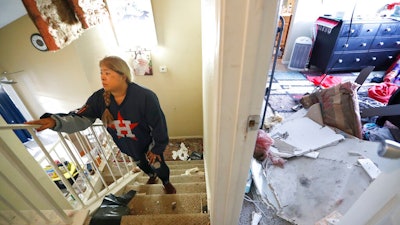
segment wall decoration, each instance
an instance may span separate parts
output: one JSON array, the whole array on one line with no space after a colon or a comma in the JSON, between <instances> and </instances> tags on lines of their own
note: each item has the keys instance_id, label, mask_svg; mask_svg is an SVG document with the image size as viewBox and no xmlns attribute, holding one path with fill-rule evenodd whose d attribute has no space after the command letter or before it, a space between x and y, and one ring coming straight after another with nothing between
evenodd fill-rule
<instances>
[{"instance_id":1,"label":"wall decoration","mask_svg":"<svg viewBox=\"0 0 400 225\"><path fill-rule=\"evenodd\" d=\"M133 66L134 74L137 75L153 75L152 63L151 56L151 51L147 50L137 50L133 52Z\"/></svg>"},{"instance_id":2,"label":"wall decoration","mask_svg":"<svg viewBox=\"0 0 400 225\"><path fill-rule=\"evenodd\" d=\"M47 51L48 49L45 43L43 38L40 34L36 33L35 33L31 35L31 42L33 46L37 49L41 51Z\"/></svg>"}]
</instances>

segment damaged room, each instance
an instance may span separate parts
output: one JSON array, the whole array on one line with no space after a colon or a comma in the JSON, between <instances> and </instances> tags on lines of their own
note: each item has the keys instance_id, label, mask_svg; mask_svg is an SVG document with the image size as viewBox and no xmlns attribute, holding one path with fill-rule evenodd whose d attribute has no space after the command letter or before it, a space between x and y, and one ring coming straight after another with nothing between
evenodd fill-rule
<instances>
[{"instance_id":1,"label":"damaged room","mask_svg":"<svg viewBox=\"0 0 400 225\"><path fill-rule=\"evenodd\" d=\"M400 2L385 0L283 0L276 1L236 0L2 0L0 7L0 224L102 225L160 224L207 225L400 225ZM133 94L147 93L144 99ZM145 140L141 152L138 147Z\"/></svg>"}]
</instances>

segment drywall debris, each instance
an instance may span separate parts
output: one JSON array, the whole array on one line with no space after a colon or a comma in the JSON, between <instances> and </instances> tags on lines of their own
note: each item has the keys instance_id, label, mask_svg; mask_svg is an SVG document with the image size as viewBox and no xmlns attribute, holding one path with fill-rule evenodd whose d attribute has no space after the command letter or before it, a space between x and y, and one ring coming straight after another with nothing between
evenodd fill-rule
<instances>
[{"instance_id":1,"label":"drywall debris","mask_svg":"<svg viewBox=\"0 0 400 225\"><path fill-rule=\"evenodd\" d=\"M304 156L315 159L318 158L319 154L320 153L316 151L312 151L314 152L311 152L304 154Z\"/></svg>"},{"instance_id":2,"label":"drywall debris","mask_svg":"<svg viewBox=\"0 0 400 225\"><path fill-rule=\"evenodd\" d=\"M253 211L252 214L252 221L251 225L258 225L262 217L261 213Z\"/></svg>"},{"instance_id":3,"label":"drywall debris","mask_svg":"<svg viewBox=\"0 0 400 225\"><path fill-rule=\"evenodd\" d=\"M299 157L293 160L289 160L285 165L285 169L269 166L266 179L272 192L276 196L270 197L269 202L278 202L277 206L277 215L286 220L299 225L309 225L314 223L335 210L342 212L346 212L361 194L370 184L370 180L368 176L361 167L351 166L344 162L324 158L312 159L305 157Z\"/></svg>"},{"instance_id":4,"label":"drywall debris","mask_svg":"<svg viewBox=\"0 0 400 225\"><path fill-rule=\"evenodd\" d=\"M351 156L361 156L363 155L357 152L350 151L347 153Z\"/></svg>"},{"instance_id":5,"label":"drywall debris","mask_svg":"<svg viewBox=\"0 0 400 225\"><path fill-rule=\"evenodd\" d=\"M334 211L328 215L317 222L316 221L315 225L333 225L337 224L342 216L342 214L337 211Z\"/></svg>"},{"instance_id":6,"label":"drywall debris","mask_svg":"<svg viewBox=\"0 0 400 225\"><path fill-rule=\"evenodd\" d=\"M254 184L266 204L276 210L278 216L297 225L334 225L342 218L340 213L345 214L370 185L373 179L379 176L381 170L383 174L400 168L400 164L394 160L382 158L377 153L381 143L362 140L351 136L338 134L337 130L317 123L318 119L312 120L304 114L305 110L300 110L280 124L276 125L270 134L275 144L269 148L273 154L281 157L290 158L285 164L285 168L280 168L252 160L251 169ZM314 158L292 156L304 156L310 153L315 154ZM366 171L362 164L371 171Z\"/></svg>"},{"instance_id":7,"label":"drywall debris","mask_svg":"<svg viewBox=\"0 0 400 225\"><path fill-rule=\"evenodd\" d=\"M267 130L269 130L275 126L277 124L282 122L283 121L283 117L277 113L273 114L275 115L269 117L264 121L263 128Z\"/></svg>"},{"instance_id":8,"label":"drywall debris","mask_svg":"<svg viewBox=\"0 0 400 225\"><path fill-rule=\"evenodd\" d=\"M364 158L362 159L358 159L358 163L360 164L370 177L373 180L377 178L381 172L379 168L369 159L368 158Z\"/></svg>"},{"instance_id":9,"label":"drywall debris","mask_svg":"<svg viewBox=\"0 0 400 225\"><path fill-rule=\"evenodd\" d=\"M327 126L323 126L315 122L307 117L303 117L293 120L287 121L272 131L270 135L274 140L273 146L277 148L281 152L291 154L291 156L300 156L305 154L331 145L335 145L341 141L344 140L344 136L336 133L333 129Z\"/></svg>"}]
</instances>

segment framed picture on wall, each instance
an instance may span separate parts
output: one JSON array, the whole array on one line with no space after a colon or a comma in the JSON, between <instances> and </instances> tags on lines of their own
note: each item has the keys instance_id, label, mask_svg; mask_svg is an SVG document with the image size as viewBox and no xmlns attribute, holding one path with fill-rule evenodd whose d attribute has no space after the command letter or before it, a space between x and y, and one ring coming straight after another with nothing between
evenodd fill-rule
<instances>
[{"instance_id":1,"label":"framed picture on wall","mask_svg":"<svg viewBox=\"0 0 400 225\"><path fill-rule=\"evenodd\" d=\"M134 74L138 76L149 75L153 75L152 62L151 55L151 51L149 50L139 50L132 52L134 53L133 58L133 65Z\"/></svg>"}]
</instances>

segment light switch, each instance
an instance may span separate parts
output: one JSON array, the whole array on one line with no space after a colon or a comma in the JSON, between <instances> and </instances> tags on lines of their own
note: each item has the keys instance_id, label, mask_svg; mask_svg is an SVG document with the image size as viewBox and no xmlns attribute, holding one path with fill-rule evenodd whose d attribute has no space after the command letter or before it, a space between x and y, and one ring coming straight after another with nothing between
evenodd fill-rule
<instances>
[{"instance_id":1,"label":"light switch","mask_svg":"<svg viewBox=\"0 0 400 225\"><path fill-rule=\"evenodd\" d=\"M167 66L164 65L159 67L159 71L162 73L166 73L168 71Z\"/></svg>"}]
</instances>

